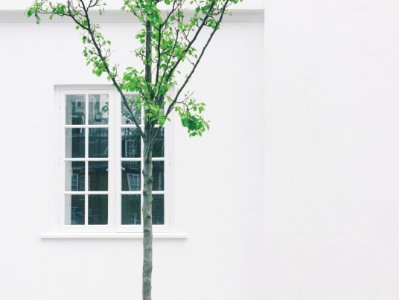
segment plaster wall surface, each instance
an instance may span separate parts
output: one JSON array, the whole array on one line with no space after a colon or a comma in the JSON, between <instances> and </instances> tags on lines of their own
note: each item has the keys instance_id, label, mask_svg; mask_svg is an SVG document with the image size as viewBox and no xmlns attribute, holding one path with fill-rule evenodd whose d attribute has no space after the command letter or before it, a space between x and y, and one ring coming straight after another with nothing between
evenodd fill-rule
<instances>
[{"instance_id":1,"label":"plaster wall surface","mask_svg":"<svg viewBox=\"0 0 399 300\"><path fill-rule=\"evenodd\" d=\"M140 299L142 247L140 239L114 240L105 239L89 240L42 240L39 235L50 230L53 217L54 196L56 192L55 171L57 160L55 134L56 130L54 84L105 84L104 80L93 77L81 55L80 36L70 23L41 23L0 23L0 53L1 61L0 82L3 114L0 119L1 153L2 158L0 228L0 299L10 300L123 299ZM198 70L190 89L196 91L196 96L208 103L207 108L212 130L200 139L190 139L177 123L175 131L175 224L177 231L187 233L187 240L155 240L154 299L180 300L263 299L259 261L263 254L257 245L261 236L263 165L262 119L263 91L263 22L227 22L210 48L206 59ZM114 58L124 65L131 61L134 36L138 24L122 23L108 23L103 26L105 35L114 41Z\"/></svg>"},{"instance_id":2,"label":"plaster wall surface","mask_svg":"<svg viewBox=\"0 0 399 300\"><path fill-rule=\"evenodd\" d=\"M176 127L176 228L189 234L187 240L157 240L154 294L160 299L372 300L399 300L399 239L398 235L399 195L397 184L399 177L398 102L399 54L399 4L393 0L354 0L321 1L265 0L265 31L260 23L228 23L215 42L192 87L208 104L208 115L213 128L202 140L189 140L181 128ZM140 283L141 240L82 240L44 241L39 238L40 233L48 230L54 192L54 145L50 141L54 131L53 84L83 84L104 83L94 79L80 57L78 35L65 24L42 24L40 28L29 24L4 24L0 26L1 41L0 50L4 72L0 72L3 104L7 110L0 122L0 133L5 142L1 150L4 176L2 182L1 234L4 242L0 244L0 297L7 299L52 299L125 297L130 294L138 299ZM115 39L118 59L125 62L130 60L126 39L135 25L106 24L105 30ZM22 9L13 1L4 1L4 9ZM232 104L226 114L226 99ZM261 52L264 34L265 52ZM217 70L223 70L222 78L218 75Z\"/></svg>"},{"instance_id":3,"label":"plaster wall surface","mask_svg":"<svg viewBox=\"0 0 399 300\"><path fill-rule=\"evenodd\" d=\"M264 300L399 300L399 188L399 117L399 55L399 2L391 0L352 0L318 1L271 0L265 2L266 77L265 120L266 124L265 147L266 151L265 168L265 257Z\"/></svg>"}]
</instances>

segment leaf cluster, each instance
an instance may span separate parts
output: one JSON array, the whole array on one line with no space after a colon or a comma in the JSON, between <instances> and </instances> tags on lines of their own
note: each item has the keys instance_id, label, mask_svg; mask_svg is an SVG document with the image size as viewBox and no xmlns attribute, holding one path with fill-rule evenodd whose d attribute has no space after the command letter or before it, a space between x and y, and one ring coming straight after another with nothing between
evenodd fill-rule
<instances>
[{"instance_id":1,"label":"leaf cluster","mask_svg":"<svg viewBox=\"0 0 399 300\"><path fill-rule=\"evenodd\" d=\"M67 17L73 20L78 30L82 32L83 55L96 76L106 75L108 80L115 86L120 93L125 105L126 111L134 124L139 124L134 112L144 108L145 122L153 129L156 125L163 126L172 112L176 111L191 137L201 135L210 127L202 115L204 111L204 104L196 102L193 97L182 96L188 83L196 70L217 30L218 31L229 6L243 0L124 0L122 8L124 12L133 14L142 25L142 29L135 36L139 46L134 53L142 63L138 66L131 66L120 72L117 65L110 65L111 49L111 42L102 35L100 26L92 21L92 11L103 14L106 3L101 0L66 0L62 1L42 0L35 0L31 7L26 11L29 17L34 16L39 23L41 15ZM137 94L134 101L128 101L126 94ZM182 65L189 70L186 74L181 74ZM205 43L200 44L201 36L205 36ZM173 87L176 93L172 96L170 92ZM143 138L146 133L142 132ZM156 134L155 129L152 134Z\"/></svg>"}]
</instances>

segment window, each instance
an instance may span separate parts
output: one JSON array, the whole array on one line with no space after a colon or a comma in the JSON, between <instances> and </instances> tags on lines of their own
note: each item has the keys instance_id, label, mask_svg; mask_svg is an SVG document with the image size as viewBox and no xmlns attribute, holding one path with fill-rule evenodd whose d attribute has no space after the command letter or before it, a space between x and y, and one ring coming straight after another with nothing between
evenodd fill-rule
<instances>
[{"instance_id":1,"label":"window","mask_svg":"<svg viewBox=\"0 0 399 300\"><path fill-rule=\"evenodd\" d=\"M142 176L143 156L143 144L137 127L129 120L126 109L122 103L119 94L111 87L82 88L72 89L66 87L58 89L57 94L60 119L60 145L59 154L61 162L59 168L60 180L63 184L62 194L57 199L60 213L59 224L64 230L91 232L142 232L142 200L143 180ZM170 226L170 195L167 190L168 166L166 158L168 141L164 138L169 134L168 128L162 128L157 136L153 153L153 217L154 231L167 231ZM136 116L142 125L142 112L135 111ZM134 100L135 95L128 95L129 100Z\"/></svg>"}]
</instances>

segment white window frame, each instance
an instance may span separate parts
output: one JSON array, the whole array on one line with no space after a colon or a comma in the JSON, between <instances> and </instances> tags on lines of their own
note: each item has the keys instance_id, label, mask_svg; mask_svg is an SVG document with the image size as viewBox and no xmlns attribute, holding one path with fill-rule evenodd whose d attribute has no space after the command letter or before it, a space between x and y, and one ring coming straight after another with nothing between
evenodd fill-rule
<instances>
[{"instance_id":1,"label":"white window frame","mask_svg":"<svg viewBox=\"0 0 399 300\"><path fill-rule=\"evenodd\" d=\"M55 203L55 211L54 226L57 232L66 233L141 233L143 229L143 220L140 225L122 225L121 222L122 215L121 210L121 158L122 154L121 129L125 127L121 124L121 106L120 96L116 89L109 85L60 85L55 87L56 118L56 123L55 128L57 128L56 139L57 143L56 152L57 162L56 175L57 181ZM109 137L108 178L108 225L66 225L65 214L66 214L65 205L65 127L74 127L65 125L65 103L66 95L71 94L85 94L86 96L90 94L105 94L109 94L109 124L104 126L109 128L108 137ZM165 127L164 154L164 158L154 158L154 160L164 160L164 192L154 192L154 194L164 193L164 225L153 225L154 233L170 233L174 231L174 225L173 164L174 126L173 121L167 123ZM76 127L85 127L86 143L88 140L88 130L89 126L87 125L76 125ZM141 176L141 190L137 193L141 195L141 205L143 202L142 190L143 188L143 180ZM88 201L85 201L86 210L85 211L86 218L88 218ZM86 102L86 116L89 114L88 102ZM141 160L141 169L143 166L143 156L136 160ZM89 159L102 161L107 160L102 158L96 159ZM88 188L88 178L86 178L86 191ZM88 144L85 144L85 151L88 152ZM141 140L141 151L143 151L143 145ZM97 192L93 192L93 194L102 194ZM72 194L75 192L67 192Z\"/></svg>"}]
</instances>

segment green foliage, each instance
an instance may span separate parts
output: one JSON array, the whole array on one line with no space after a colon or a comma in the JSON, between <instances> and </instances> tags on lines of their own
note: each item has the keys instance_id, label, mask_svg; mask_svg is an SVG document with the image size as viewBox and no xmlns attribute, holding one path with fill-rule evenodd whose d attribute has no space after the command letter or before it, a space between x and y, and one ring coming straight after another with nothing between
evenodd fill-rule
<instances>
[{"instance_id":1,"label":"green foliage","mask_svg":"<svg viewBox=\"0 0 399 300\"><path fill-rule=\"evenodd\" d=\"M201 60L210 42L218 30L228 7L243 0L124 0L122 10L134 14L144 27L136 34L137 46L135 55L141 62L141 66L131 66L119 73L118 66L111 64L111 42L102 35L100 26L92 21L91 14L93 10L103 16L105 3L101 0L64 0L59 2L51 0L34 0L33 5L25 11L28 17L34 16L39 24L41 15L47 15L51 20L54 16L71 18L76 28L81 32L84 58L96 76L105 75L118 91L123 101L122 114L130 119L137 127L144 141L145 149L151 150L159 130L169 119L170 114L175 111L190 136L200 136L209 129L209 124L203 117L205 104L197 102L187 93L181 97ZM144 218L144 232L149 232L149 235L144 234L143 299L151 299L151 285L152 255L145 243L151 244L151 218ZM150 184L145 184L144 191L143 214L151 216L150 206L152 195ZM144 159L144 182L150 182L147 168L151 168L151 159ZM140 112L144 109L144 130L140 125ZM194 10L187 15L185 5L194 5ZM205 36L205 43L200 43L200 35ZM162 12L159 7L162 4L168 8ZM181 75L181 69L189 71ZM173 88L175 94L170 93ZM108 107L102 111L107 112Z\"/></svg>"},{"instance_id":2,"label":"green foliage","mask_svg":"<svg viewBox=\"0 0 399 300\"><path fill-rule=\"evenodd\" d=\"M175 110L178 114L180 118L183 127L187 128L188 133L190 137L197 136L201 136L205 131L209 129L209 122L203 118L202 114L205 108L205 103L197 103L192 98L186 102L181 102L184 104L175 107Z\"/></svg>"},{"instance_id":3,"label":"green foliage","mask_svg":"<svg viewBox=\"0 0 399 300\"><path fill-rule=\"evenodd\" d=\"M135 119L131 111L144 108L146 122L163 126L172 112L176 111L180 118L183 126L186 127L190 136L199 136L209 129L209 123L203 119L204 103L198 103L190 97L181 97L182 94L201 60L208 45L216 31L219 30L222 19L230 5L238 3L243 0L124 0L122 10L127 13L133 13L144 27L135 36L138 46L134 54L142 61L141 66L132 66L119 73L117 65L111 65L111 42L101 34L99 25L92 22L89 12L95 9L100 15L104 14L105 3L101 0L66 0L62 1L42 0L35 0L26 13L28 17L34 16L39 24L41 15L48 15L50 19L55 16L71 18L82 35L83 52L87 65L91 66L93 74L97 76L105 75L126 99L124 93L131 93L139 95L133 101L129 101L131 118ZM206 44L199 43L200 35L208 36ZM182 66L191 70L182 77L180 72ZM188 14L186 8L190 4L194 9ZM173 87L175 95L171 97L170 92ZM161 12L160 5L166 9Z\"/></svg>"}]
</instances>

